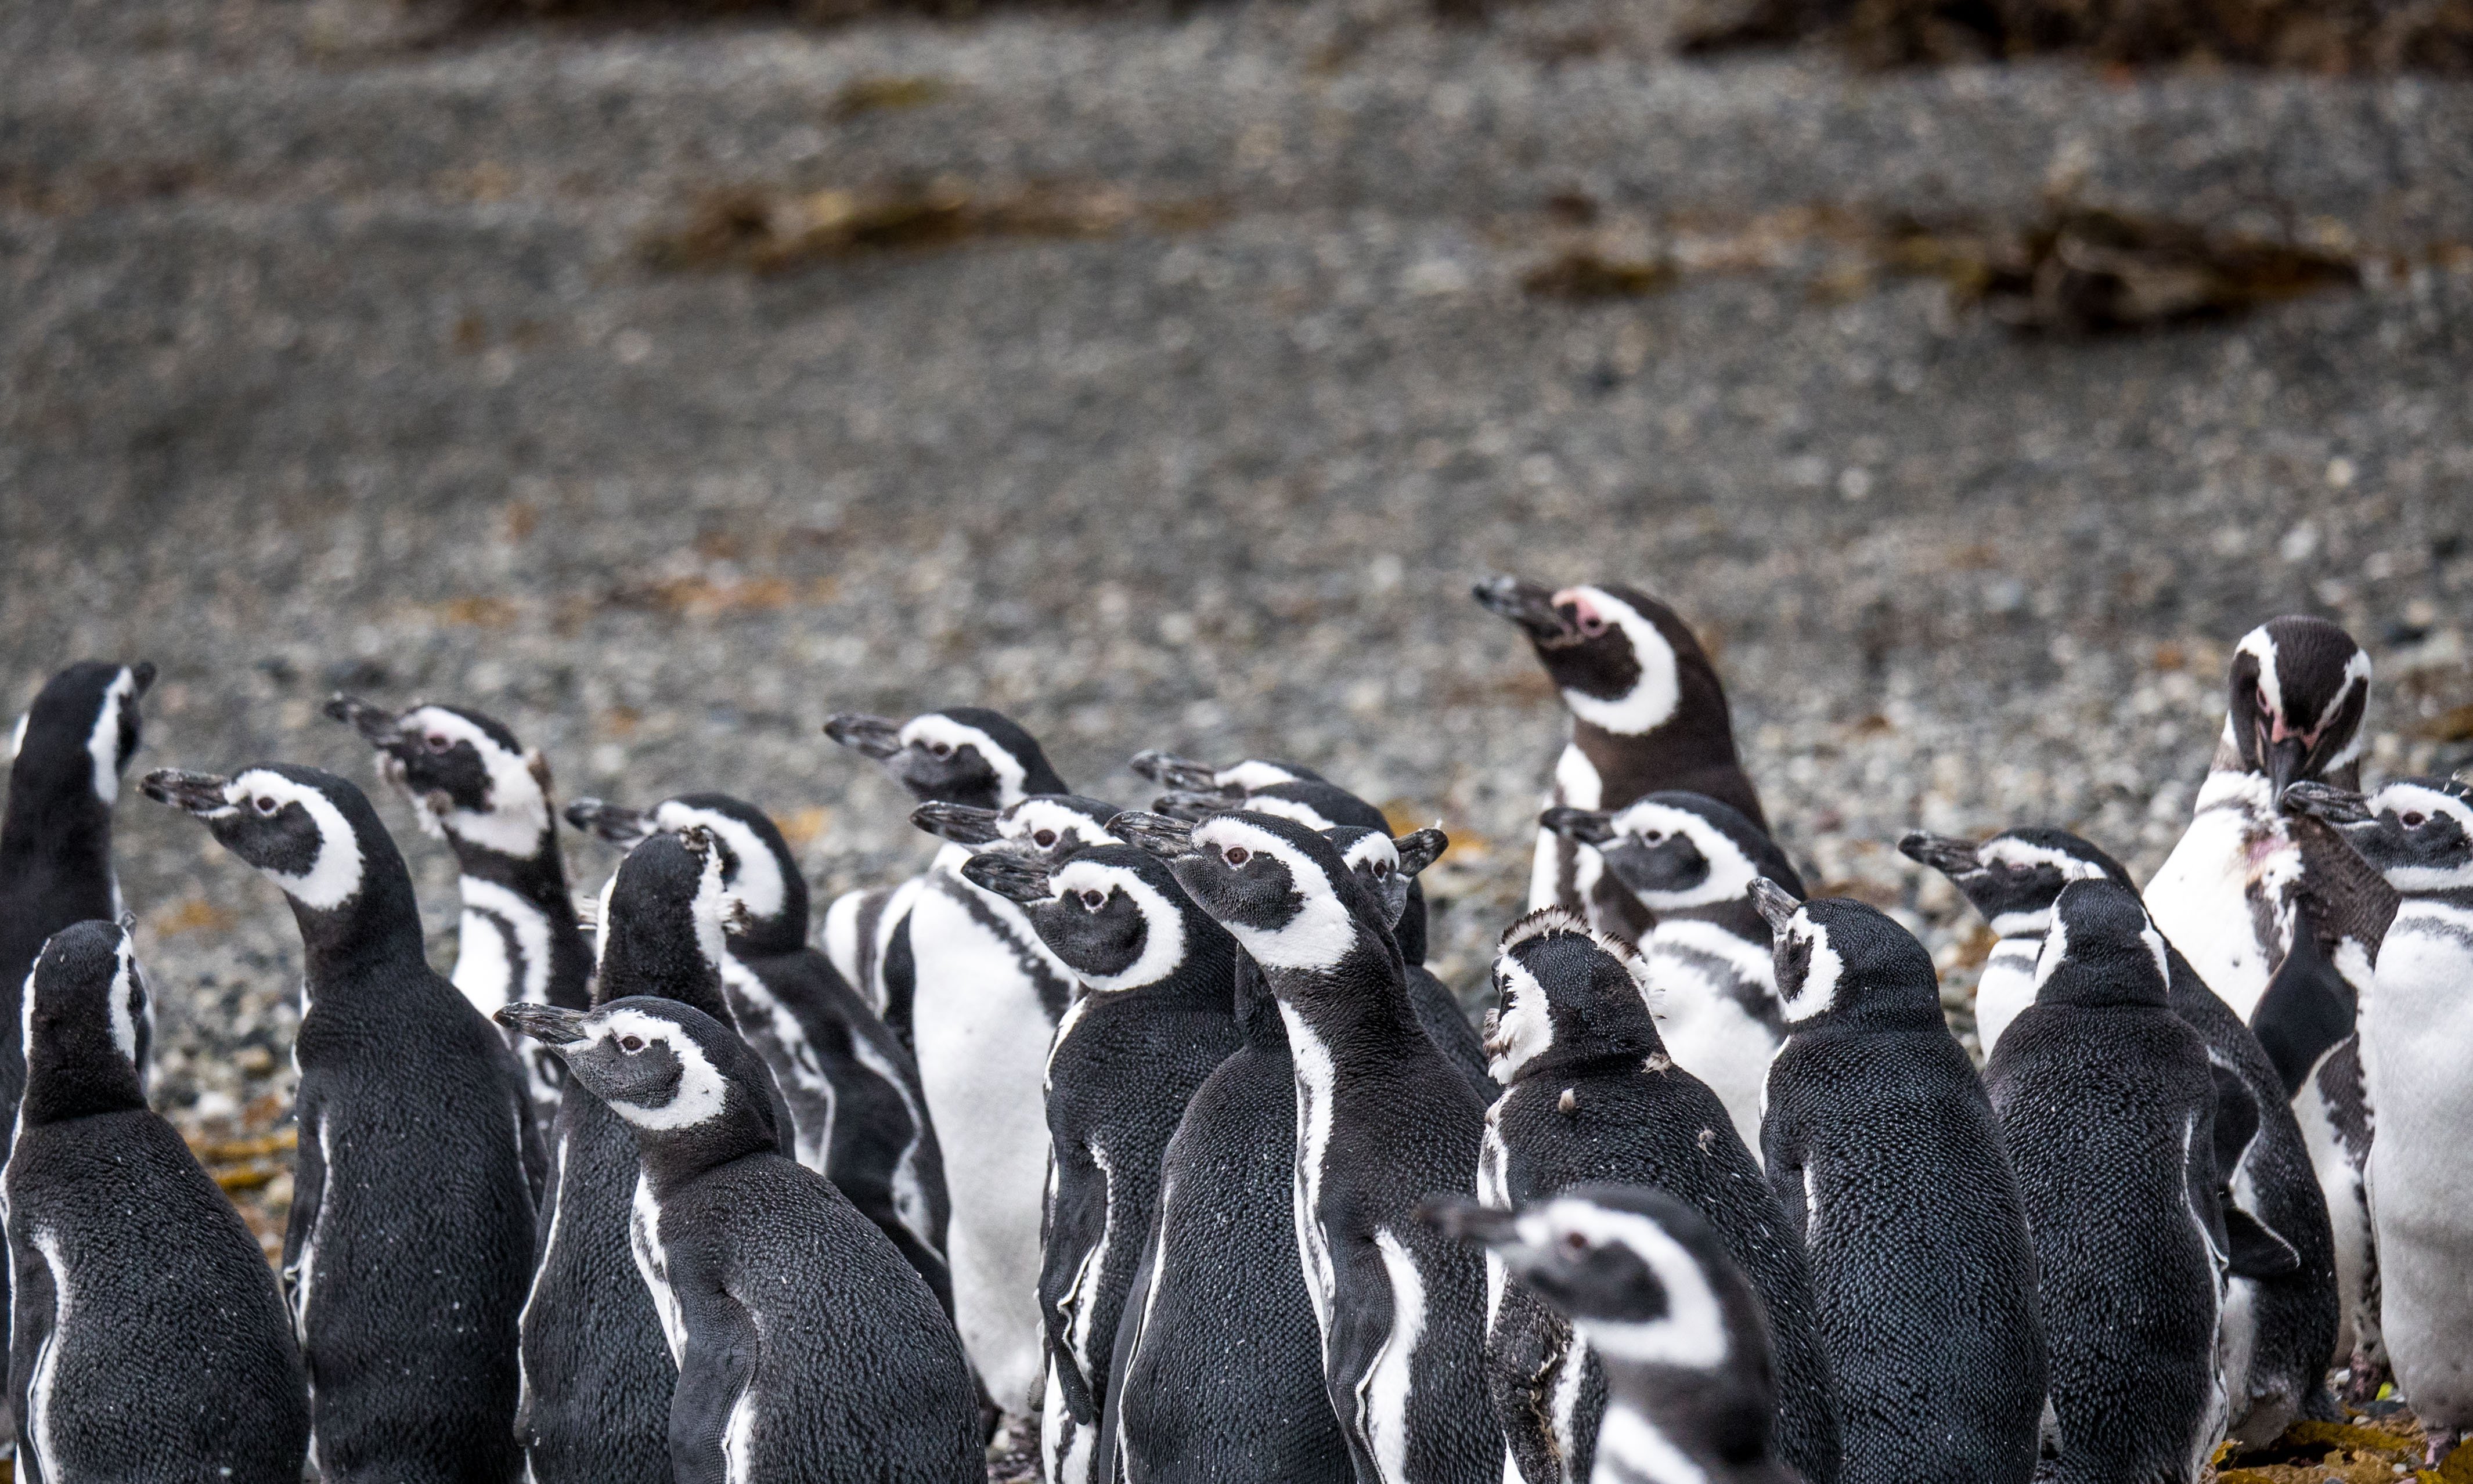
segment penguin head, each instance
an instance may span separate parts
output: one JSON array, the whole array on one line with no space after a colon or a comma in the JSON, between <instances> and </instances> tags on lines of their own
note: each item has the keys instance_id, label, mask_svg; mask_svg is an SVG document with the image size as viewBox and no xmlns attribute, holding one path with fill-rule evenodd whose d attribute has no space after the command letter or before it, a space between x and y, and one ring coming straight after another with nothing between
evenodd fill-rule
<instances>
[{"instance_id":1,"label":"penguin head","mask_svg":"<svg viewBox=\"0 0 2473 1484\"><path fill-rule=\"evenodd\" d=\"M2279 798L2293 781L2324 779L2352 787L2365 741L2363 731L2372 670L2370 657L2338 625L2317 617L2285 615L2254 629L2238 642L2230 669L2228 712L2224 741L2246 771L2269 778L2271 798Z\"/></svg>"},{"instance_id":2,"label":"penguin head","mask_svg":"<svg viewBox=\"0 0 2473 1484\"><path fill-rule=\"evenodd\" d=\"M728 955L728 933L744 911L726 885L721 842L700 826L656 830L627 855L603 888L596 939L596 996L604 1002L637 995L661 995L704 1006L721 1003L721 973Z\"/></svg>"},{"instance_id":3,"label":"penguin head","mask_svg":"<svg viewBox=\"0 0 2473 1484\"><path fill-rule=\"evenodd\" d=\"M2037 1003L2081 1006L2166 1005L2170 972L2168 949L2136 893L2118 881L2099 879L2071 882L2058 895L2033 973Z\"/></svg>"},{"instance_id":4,"label":"penguin head","mask_svg":"<svg viewBox=\"0 0 2473 1484\"><path fill-rule=\"evenodd\" d=\"M1786 855L1765 831L1733 807L1699 794L1662 790L1613 813L1553 807L1540 815L1541 826L1599 850L1607 868L1645 907L1660 915L1742 906L1751 880L1765 876L1801 898L1804 885Z\"/></svg>"},{"instance_id":5,"label":"penguin head","mask_svg":"<svg viewBox=\"0 0 2473 1484\"><path fill-rule=\"evenodd\" d=\"M564 811L570 825L629 851L659 834L702 833L730 904L730 940L739 948L756 955L796 952L808 939L809 890L788 843L768 814L751 803L724 793L703 792L672 797L645 811L589 798L576 800Z\"/></svg>"},{"instance_id":6,"label":"penguin head","mask_svg":"<svg viewBox=\"0 0 2473 1484\"><path fill-rule=\"evenodd\" d=\"M1649 1007L1652 991L1645 959L1629 942L1592 930L1577 915L1557 905L1532 911L1508 927L1500 941L1493 976L1499 1005L1488 1015L1484 1042L1492 1077L1508 1087L1529 1072L1582 1058L1617 1055L1641 1059L1664 1050Z\"/></svg>"},{"instance_id":7,"label":"penguin head","mask_svg":"<svg viewBox=\"0 0 2473 1484\"><path fill-rule=\"evenodd\" d=\"M21 1029L27 1066L24 1118L37 1124L84 1114L146 1107L145 1087L154 1026L150 993L126 925L98 920L77 923L50 937L24 987Z\"/></svg>"},{"instance_id":8,"label":"penguin head","mask_svg":"<svg viewBox=\"0 0 2473 1484\"><path fill-rule=\"evenodd\" d=\"M1579 720L1619 735L1642 735L1668 724L1691 701L1723 701L1714 669L1696 638L1669 607L1631 587L1581 586L1555 590L1509 577L1496 577L1477 586L1474 593L1481 606L1521 625L1570 708Z\"/></svg>"},{"instance_id":9,"label":"penguin head","mask_svg":"<svg viewBox=\"0 0 2473 1484\"><path fill-rule=\"evenodd\" d=\"M1332 973L1354 957L1396 954L1380 901L1363 889L1334 846L1318 831L1280 816L1225 812L1189 826L1164 816L1127 813L1112 824L1112 830L1164 859L1175 880L1195 904L1224 927L1262 969Z\"/></svg>"},{"instance_id":10,"label":"penguin head","mask_svg":"<svg viewBox=\"0 0 2473 1484\"><path fill-rule=\"evenodd\" d=\"M1923 1024L1942 1025L1936 972L1929 953L1913 936L1877 908L1847 898L1816 898L1798 902L1779 886L1764 879L1751 884L1751 899L1771 927L1776 989L1782 1016L1790 1033L1821 1025L1910 1029Z\"/></svg>"},{"instance_id":11,"label":"penguin head","mask_svg":"<svg viewBox=\"0 0 2473 1484\"><path fill-rule=\"evenodd\" d=\"M1076 852L1051 867L1037 857L998 848L981 851L961 865L962 874L978 886L1020 903L1043 942L1093 992L1110 993L1143 988L1168 979L1202 952L1216 946L1219 961L1227 959L1227 934L1188 898L1164 861L1143 849L1113 840Z\"/></svg>"},{"instance_id":12,"label":"penguin head","mask_svg":"<svg viewBox=\"0 0 2473 1484\"><path fill-rule=\"evenodd\" d=\"M2473 785L2453 779L2424 778L2395 780L2367 797L2321 784L2296 783L2284 796L2287 806L2327 822L2401 895L2453 894L2473 888Z\"/></svg>"},{"instance_id":13,"label":"penguin head","mask_svg":"<svg viewBox=\"0 0 2473 1484\"><path fill-rule=\"evenodd\" d=\"M138 703L156 679L156 667L148 662L124 665L104 661L80 661L53 676L13 728L9 744L12 795L22 798L44 796L89 799L108 808L116 801L121 780L142 739Z\"/></svg>"},{"instance_id":14,"label":"penguin head","mask_svg":"<svg viewBox=\"0 0 2473 1484\"><path fill-rule=\"evenodd\" d=\"M946 802L999 810L1034 794L1065 794L1069 792L1029 732L998 712L981 707L955 707L921 714L902 724L856 713L838 714L826 724L826 734L882 762L890 773L921 802Z\"/></svg>"},{"instance_id":15,"label":"penguin head","mask_svg":"<svg viewBox=\"0 0 2473 1484\"><path fill-rule=\"evenodd\" d=\"M366 796L348 780L317 769L285 764L260 764L232 777L161 769L148 775L141 785L148 798L179 807L205 822L219 843L278 885L300 912L333 913L355 901L372 878L402 874L402 865Z\"/></svg>"},{"instance_id":16,"label":"penguin head","mask_svg":"<svg viewBox=\"0 0 2473 1484\"><path fill-rule=\"evenodd\" d=\"M997 847L1055 863L1090 847L1115 843L1105 826L1120 811L1116 804L1073 795L1032 795L1001 810L942 802L924 802L910 816L913 825L954 843L977 847Z\"/></svg>"},{"instance_id":17,"label":"penguin head","mask_svg":"<svg viewBox=\"0 0 2473 1484\"><path fill-rule=\"evenodd\" d=\"M1405 912L1416 877L1445 851L1450 840L1439 828L1420 829L1395 839L1386 829L1341 826L1323 828L1320 832L1339 850L1343 861L1364 889L1380 902L1386 922L1396 934Z\"/></svg>"},{"instance_id":18,"label":"penguin head","mask_svg":"<svg viewBox=\"0 0 2473 1484\"><path fill-rule=\"evenodd\" d=\"M2046 931L2053 903L2063 887L2076 880L2107 879L2127 885L2128 874L2113 857L2080 837L2056 828L2040 826L2005 831L1978 845L1952 837L1912 830L1900 839L1898 849L1909 858L1942 873L1968 899L1998 937L2036 936Z\"/></svg>"},{"instance_id":19,"label":"penguin head","mask_svg":"<svg viewBox=\"0 0 2473 1484\"><path fill-rule=\"evenodd\" d=\"M406 796L424 833L522 860L538 853L552 834L551 775L540 751L524 748L504 725L476 711L426 703L396 714L339 692L324 706L327 716L349 725L376 751L380 775Z\"/></svg>"},{"instance_id":20,"label":"penguin head","mask_svg":"<svg viewBox=\"0 0 2473 1484\"><path fill-rule=\"evenodd\" d=\"M1300 765L1280 760L1246 759L1226 767L1216 767L1158 750L1145 750L1129 760L1133 772L1171 791L1193 793L1217 793L1234 802L1250 792L1286 782L1323 782L1320 775Z\"/></svg>"},{"instance_id":21,"label":"penguin head","mask_svg":"<svg viewBox=\"0 0 2473 1484\"><path fill-rule=\"evenodd\" d=\"M779 1147L757 1056L733 1030L693 1006L656 996L627 996L607 1001L588 1013L532 1002L513 1002L495 1013L499 1024L545 1043L566 1065L570 1075L630 1126L644 1157L647 1175L661 1183L754 1151Z\"/></svg>"}]
</instances>

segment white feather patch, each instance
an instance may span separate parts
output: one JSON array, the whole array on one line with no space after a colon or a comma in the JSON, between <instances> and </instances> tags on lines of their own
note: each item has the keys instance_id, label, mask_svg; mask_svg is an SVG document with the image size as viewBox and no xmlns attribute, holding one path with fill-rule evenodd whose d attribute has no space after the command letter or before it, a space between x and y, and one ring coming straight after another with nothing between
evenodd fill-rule
<instances>
[{"instance_id":1,"label":"white feather patch","mask_svg":"<svg viewBox=\"0 0 2473 1484\"><path fill-rule=\"evenodd\" d=\"M265 769L251 769L228 782L226 793L228 806L235 808L253 799L271 799L279 805L298 802L309 816L320 833L320 850L308 871L296 874L269 870L263 873L296 900L315 910L330 910L354 898L363 883L364 854L356 834L337 805L321 791Z\"/></svg>"},{"instance_id":2,"label":"white feather patch","mask_svg":"<svg viewBox=\"0 0 2473 1484\"><path fill-rule=\"evenodd\" d=\"M1184 917L1168 899L1134 870L1084 859L1068 862L1050 878L1060 900L1071 899L1090 890L1105 896L1120 891L1136 905L1146 927L1142 950L1132 965L1115 974L1078 973L1080 980L1092 990L1109 992L1128 990L1166 980L1183 962L1186 950Z\"/></svg>"},{"instance_id":3,"label":"white feather patch","mask_svg":"<svg viewBox=\"0 0 2473 1484\"><path fill-rule=\"evenodd\" d=\"M1570 687L1561 692L1573 715L1608 731L1622 735L1638 735L1653 730L1670 719L1679 702L1679 677L1674 651L1651 621L1621 600L1594 586L1569 590L1596 608L1611 624L1621 629L1629 641L1641 675L1624 696L1606 700Z\"/></svg>"}]
</instances>

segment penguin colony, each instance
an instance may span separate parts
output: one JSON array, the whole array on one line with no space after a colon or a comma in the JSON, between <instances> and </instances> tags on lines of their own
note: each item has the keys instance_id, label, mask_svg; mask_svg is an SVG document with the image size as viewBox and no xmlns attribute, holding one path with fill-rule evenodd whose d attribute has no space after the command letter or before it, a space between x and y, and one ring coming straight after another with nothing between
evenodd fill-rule
<instances>
[{"instance_id":1,"label":"penguin colony","mask_svg":"<svg viewBox=\"0 0 2473 1484\"><path fill-rule=\"evenodd\" d=\"M459 864L462 918L454 979L427 964L409 870L365 794L339 774L279 761L143 779L284 892L303 943L296 1189L278 1274L146 1095L152 1005L111 866L111 810L139 741L148 664L77 663L49 682L16 729L0 847L0 976L20 999L0 1035L0 1081L17 1108L4 1193L15 1468L29 1480L769 1481L976 1481L1003 1419L1033 1420L1049 1484L1860 1484L2197 1481L2227 1438L2257 1445L2396 1390L2423 1424L2434 1469L2473 1424L2473 786L2416 778L2362 791L2369 657L2331 623L2279 617L2239 642L2222 737L2187 833L2144 895L2096 844L2036 825L1976 842L1911 833L1900 849L1949 877L1997 938L1979 989L1980 1071L1943 1019L1933 960L1898 922L1861 901L1809 897L1740 761L1717 672L1676 613L1640 590L1498 580L1475 594L1527 635L1573 717L1540 821L1529 911L1501 935L1482 1035L1426 966L1422 872L1447 849L1296 763L1135 757L1162 793L1140 809L1075 795L1020 726L985 708L832 719L826 731L905 784L939 849L924 874L812 910L795 856L761 807L721 793L556 805L548 764L497 720L447 705L330 704ZM623 852L596 897L571 894L561 822Z\"/></svg>"}]
</instances>

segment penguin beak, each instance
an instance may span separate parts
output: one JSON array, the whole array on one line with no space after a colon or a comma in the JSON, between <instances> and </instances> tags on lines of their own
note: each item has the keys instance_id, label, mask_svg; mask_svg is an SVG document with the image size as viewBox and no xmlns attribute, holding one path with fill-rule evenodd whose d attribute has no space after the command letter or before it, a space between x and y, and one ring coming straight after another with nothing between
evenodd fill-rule
<instances>
[{"instance_id":1,"label":"penguin beak","mask_svg":"<svg viewBox=\"0 0 2473 1484\"><path fill-rule=\"evenodd\" d=\"M1164 815L1128 810L1113 816L1104 826L1110 834L1164 859L1172 859L1192 853L1190 823Z\"/></svg>"},{"instance_id":2,"label":"penguin beak","mask_svg":"<svg viewBox=\"0 0 2473 1484\"><path fill-rule=\"evenodd\" d=\"M889 719L863 713L839 713L829 718L824 726L825 734L839 745L851 748L878 762L890 759L904 750L899 737L900 724Z\"/></svg>"},{"instance_id":3,"label":"penguin beak","mask_svg":"<svg viewBox=\"0 0 2473 1484\"><path fill-rule=\"evenodd\" d=\"M373 749L390 750L403 740L396 716L352 696L339 692L329 699L324 709L331 719L350 725Z\"/></svg>"},{"instance_id":4,"label":"penguin beak","mask_svg":"<svg viewBox=\"0 0 2473 1484\"><path fill-rule=\"evenodd\" d=\"M2365 823L2371 818L2365 796L2316 780L2304 780L2290 784L2277 796L2284 812L2313 817L2331 825L2348 825Z\"/></svg>"},{"instance_id":5,"label":"penguin beak","mask_svg":"<svg viewBox=\"0 0 2473 1484\"><path fill-rule=\"evenodd\" d=\"M1954 877L1974 873L1981 869L1975 843L1918 830L1908 832L1899 840L1897 848L1903 854L1946 875Z\"/></svg>"},{"instance_id":6,"label":"penguin beak","mask_svg":"<svg viewBox=\"0 0 2473 1484\"><path fill-rule=\"evenodd\" d=\"M1054 893L1047 871L1038 864L1007 851L986 851L974 854L960 865L964 878L993 894L1025 906L1053 898Z\"/></svg>"},{"instance_id":7,"label":"penguin beak","mask_svg":"<svg viewBox=\"0 0 2473 1484\"><path fill-rule=\"evenodd\" d=\"M1132 757L1129 766L1140 776L1171 791L1220 793L1216 778L1216 771L1210 766L1159 750L1145 750Z\"/></svg>"},{"instance_id":8,"label":"penguin beak","mask_svg":"<svg viewBox=\"0 0 2473 1484\"><path fill-rule=\"evenodd\" d=\"M142 697L150 690L157 675L156 665L150 661L139 661L127 667L132 679L134 697Z\"/></svg>"},{"instance_id":9,"label":"penguin beak","mask_svg":"<svg viewBox=\"0 0 2473 1484\"><path fill-rule=\"evenodd\" d=\"M1394 839L1393 845L1399 859L1398 871L1402 878L1415 878L1442 856L1451 845L1448 835L1438 827L1427 827Z\"/></svg>"},{"instance_id":10,"label":"penguin beak","mask_svg":"<svg viewBox=\"0 0 2473 1484\"><path fill-rule=\"evenodd\" d=\"M1534 640L1545 641L1571 638L1575 631L1551 601L1552 589L1509 576L1495 576L1476 584L1472 592L1477 602L1487 610L1521 626Z\"/></svg>"},{"instance_id":11,"label":"penguin beak","mask_svg":"<svg viewBox=\"0 0 2473 1484\"><path fill-rule=\"evenodd\" d=\"M2309 748L2300 736L2288 735L2270 742L2267 756L2271 797L2281 799L2289 788L2301 777L2307 763Z\"/></svg>"},{"instance_id":12,"label":"penguin beak","mask_svg":"<svg viewBox=\"0 0 2473 1484\"><path fill-rule=\"evenodd\" d=\"M1501 1251L1524 1246L1516 1233L1517 1214L1509 1210L1487 1207L1468 1197L1456 1194L1436 1194L1422 1201L1413 1211L1417 1219L1435 1230L1457 1240Z\"/></svg>"},{"instance_id":13,"label":"penguin beak","mask_svg":"<svg viewBox=\"0 0 2473 1484\"><path fill-rule=\"evenodd\" d=\"M555 1047L576 1044L588 1039L581 1027L588 1013L537 1002L512 1002L496 1011L493 1017L500 1026Z\"/></svg>"},{"instance_id":14,"label":"penguin beak","mask_svg":"<svg viewBox=\"0 0 2473 1484\"><path fill-rule=\"evenodd\" d=\"M1604 812L1584 810L1566 806L1555 806L1543 811L1539 817L1539 826L1556 834L1592 847L1601 847L1614 837L1610 815Z\"/></svg>"},{"instance_id":15,"label":"penguin beak","mask_svg":"<svg viewBox=\"0 0 2473 1484\"><path fill-rule=\"evenodd\" d=\"M571 802L563 813L571 827L593 834L623 850L630 850L657 831L647 812L590 798L581 798Z\"/></svg>"},{"instance_id":16,"label":"penguin beak","mask_svg":"<svg viewBox=\"0 0 2473 1484\"><path fill-rule=\"evenodd\" d=\"M965 845L983 846L998 842L997 821L1000 813L994 809L939 802L930 802L918 805L910 814L910 822L917 827L949 841Z\"/></svg>"},{"instance_id":17,"label":"penguin beak","mask_svg":"<svg viewBox=\"0 0 2473 1484\"><path fill-rule=\"evenodd\" d=\"M1800 902L1777 883L1765 877L1753 879L1746 890L1751 901L1774 933L1783 933L1800 906Z\"/></svg>"},{"instance_id":18,"label":"penguin beak","mask_svg":"<svg viewBox=\"0 0 2473 1484\"><path fill-rule=\"evenodd\" d=\"M1153 807L1157 814L1188 823L1197 823L1212 815L1241 811L1243 805L1239 800L1222 792L1178 789L1164 794L1154 801Z\"/></svg>"},{"instance_id":19,"label":"penguin beak","mask_svg":"<svg viewBox=\"0 0 2473 1484\"><path fill-rule=\"evenodd\" d=\"M168 769L149 773L141 783L141 790L149 798L183 810L198 818L210 818L229 810L231 806L226 796L229 780L220 776Z\"/></svg>"}]
</instances>

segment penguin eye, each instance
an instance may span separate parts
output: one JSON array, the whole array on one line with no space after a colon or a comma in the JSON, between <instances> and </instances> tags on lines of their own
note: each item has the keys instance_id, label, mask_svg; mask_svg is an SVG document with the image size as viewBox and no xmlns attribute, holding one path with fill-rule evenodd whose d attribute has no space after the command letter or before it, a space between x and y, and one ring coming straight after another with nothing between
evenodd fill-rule
<instances>
[{"instance_id":1,"label":"penguin eye","mask_svg":"<svg viewBox=\"0 0 2473 1484\"><path fill-rule=\"evenodd\" d=\"M1224 851L1223 857L1230 867L1242 867L1251 857L1251 853L1246 848L1239 846L1231 846Z\"/></svg>"},{"instance_id":2,"label":"penguin eye","mask_svg":"<svg viewBox=\"0 0 2473 1484\"><path fill-rule=\"evenodd\" d=\"M1042 829L1034 832L1032 837L1034 844L1044 849L1053 847L1057 840L1057 833L1051 829Z\"/></svg>"},{"instance_id":3,"label":"penguin eye","mask_svg":"<svg viewBox=\"0 0 2473 1484\"><path fill-rule=\"evenodd\" d=\"M1090 889L1080 894L1080 900L1087 910L1095 912L1106 902L1106 895L1094 889Z\"/></svg>"},{"instance_id":4,"label":"penguin eye","mask_svg":"<svg viewBox=\"0 0 2473 1484\"><path fill-rule=\"evenodd\" d=\"M277 801L270 797L261 796L253 799L253 806L260 815L270 817L278 812L280 805Z\"/></svg>"},{"instance_id":5,"label":"penguin eye","mask_svg":"<svg viewBox=\"0 0 2473 1484\"><path fill-rule=\"evenodd\" d=\"M1378 880L1388 877L1392 870L1391 863L1378 859L1373 863L1372 872Z\"/></svg>"},{"instance_id":6,"label":"penguin eye","mask_svg":"<svg viewBox=\"0 0 2473 1484\"><path fill-rule=\"evenodd\" d=\"M2400 822L2406 828L2414 828L2425 823L2426 816L2417 811L2406 813L2400 817Z\"/></svg>"},{"instance_id":7,"label":"penguin eye","mask_svg":"<svg viewBox=\"0 0 2473 1484\"><path fill-rule=\"evenodd\" d=\"M640 1052L644 1047L645 1043L642 1039L633 1035L626 1035L619 1038L617 1042L622 1052L632 1055Z\"/></svg>"},{"instance_id":8,"label":"penguin eye","mask_svg":"<svg viewBox=\"0 0 2473 1484\"><path fill-rule=\"evenodd\" d=\"M940 757L948 756L952 751L951 744L941 741L929 743L928 751L934 755Z\"/></svg>"},{"instance_id":9,"label":"penguin eye","mask_svg":"<svg viewBox=\"0 0 2473 1484\"><path fill-rule=\"evenodd\" d=\"M1568 1231L1561 1235L1561 1244L1567 1254L1575 1257L1584 1256L1590 1252L1592 1244L1588 1236L1584 1233L1577 1231Z\"/></svg>"},{"instance_id":10,"label":"penguin eye","mask_svg":"<svg viewBox=\"0 0 2473 1484\"><path fill-rule=\"evenodd\" d=\"M1592 612L1581 615L1578 620L1578 628L1583 634L1593 637L1603 634L1607 627L1606 619Z\"/></svg>"},{"instance_id":11,"label":"penguin eye","mask_svg":"<svg viewBox=\"0 0 2473 1484\"><path fill-rule=\"evenodd\" d=\"M1652 844L1660 843L1665 837L1664 832L1659 830L1644 830L1639 837L1644 843Z\"/></svg>"},{"instance_id":12,"label":"penguin eye","mask_svg":"<svg viewBox=\"0 0 2473 1484\"><path fill-rule=\"evenodd\" d=\"M451 739L442 734L430 734L424 740L429 753L442 754L451 750L453 743Z\"/></svg>"}]
</instances>

